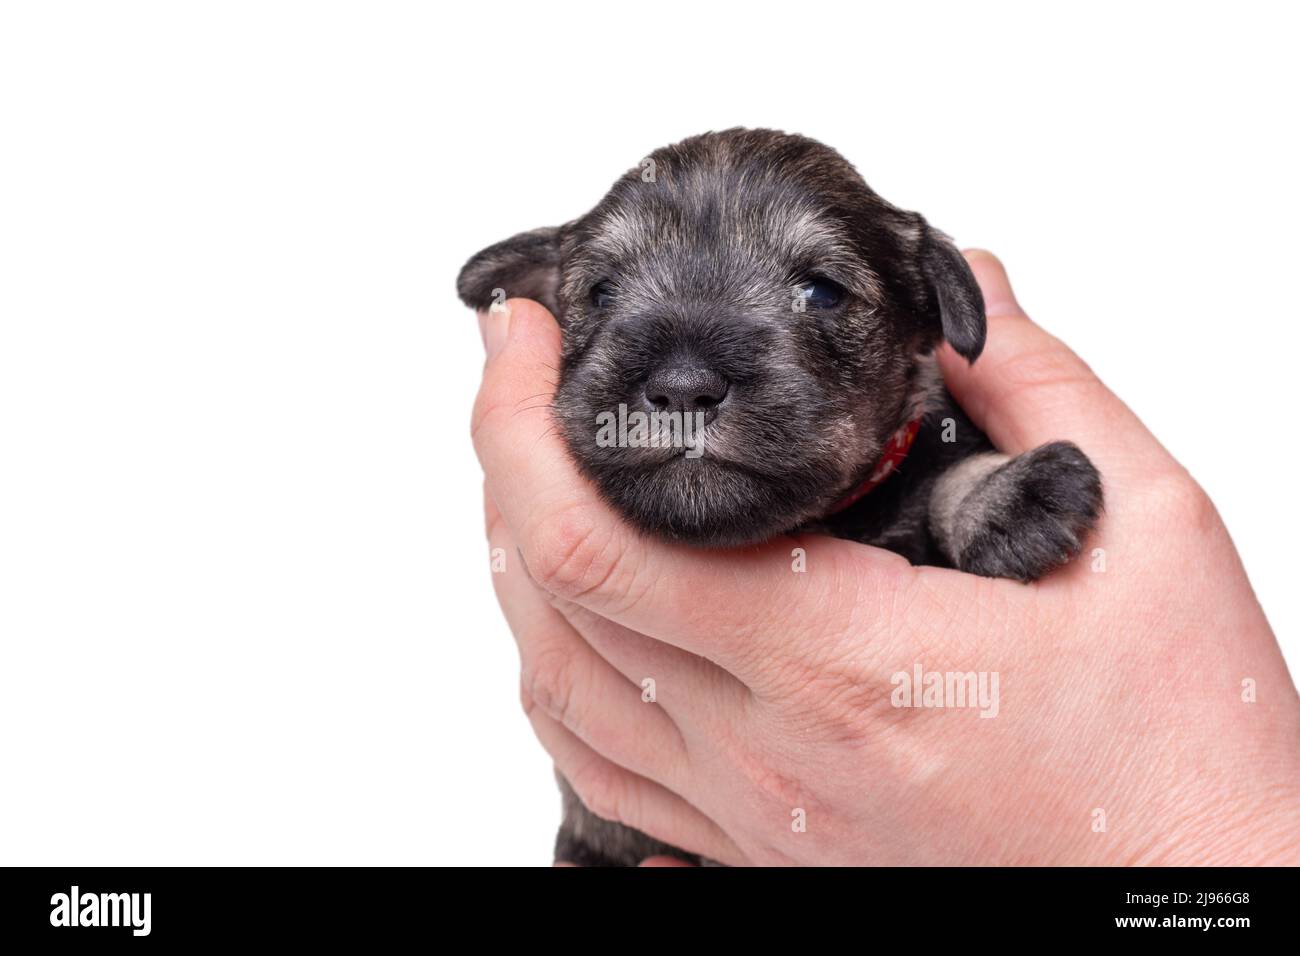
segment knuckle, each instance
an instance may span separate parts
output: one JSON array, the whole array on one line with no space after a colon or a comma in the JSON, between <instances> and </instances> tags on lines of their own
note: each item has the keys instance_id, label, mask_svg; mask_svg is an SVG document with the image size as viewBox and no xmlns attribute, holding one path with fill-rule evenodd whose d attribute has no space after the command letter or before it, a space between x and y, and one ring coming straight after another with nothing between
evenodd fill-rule
<instances>
[{"instance_id":1,"label":"knuckle","mask_svg":"<svg viewBox=\"0 0 1300 956\"><path fill-rule=\"evenodd\" d=\"M543 713L570 729L575 722L574 705L574 693L575 681L572 658L555 649L545 649L532 654L524 663L521 676L521 697L525 704L525 713L530 712L533 707L539 707Z\"/></svg>"},{"instance_id":2,"label":"knuckle","mask_svg":"<svg viewBox=\"0 0 1300 956\"><path fill-rule=\"evenodd\" d=\"M1143 513L1161 526L1173 526L1190 528L1200 531L1208 531L1218 524L1217 511L1208 495L1186 470L1180 468L1152 480L1147 484L1143 496Z\"/></svg>"},{"instance_id":3,"label":"knuckle","mask_svg":"<svg viewBox=\"0 0 1300 956\"><path fill-rule=\"evenodd\" d=\"M545 590L561 598L576 601L596 592L617 586L626 577L625 556L619 545L616 532L585 503L566 508L539 519L529 535L527 566L533 579Z\"/></svg>"},{"instance_id":4,"label":"knuckle","mask_svg":"<svg viewBox=\"0 0 1300 956\"><path fill-rule=\"evenodd\" d=\"M585 807L593 814L602 819L624 824L631 824L627 811L626 791L619 773L613 765L601 760L592 760L585 763L574 772L567 775L571 786Z\"/></svg>"},{"instance_id":5,"label":"knuckle","mask_svg":"<svg viewBox=\"0 0 1300 956\"><path fill-rule=\"evenodd\" d=\"M514 410L510 402L499 397L486 381L478 393L472 410L470 428L471 438L475 448L481 452L484 435L496 426L497 422L506 419Z\"/></svg>"},{"instance_id":6,"label":"knuckle","mask_svg":"<svg viewBox=\"0 0 1300 956\"><path fill-rule=\"evenodd\" d=\"M810 811L815 806L822 809L822 802L815 792L821 788L797 769L798 765L788 753L773 752L768 746L757 745L749 736L737 732L724 730L726 761L744 787L751 805L768 809L779 808L778 812L785 816L791 808L802 807ZM784 717L774 728L782 733L805 735L809 731L796 721Z\"/></svg>"},{"instance_id":7,"label":"knuckle","mask_svg":"<svg viewBox=\"0 0 1300 956\"><path fill-rule=\"evenodd\" d=\"M485 511L485 536L489 542L500 540L506 529L502 515L495 507L489 506Z\"/></svg>"}]
</instances>

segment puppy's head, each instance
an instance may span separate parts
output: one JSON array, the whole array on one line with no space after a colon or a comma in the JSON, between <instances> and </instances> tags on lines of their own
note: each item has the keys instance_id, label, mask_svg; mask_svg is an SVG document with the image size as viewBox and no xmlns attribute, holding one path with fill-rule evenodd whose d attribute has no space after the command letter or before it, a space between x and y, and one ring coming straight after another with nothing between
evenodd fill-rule
<instances>
[{"instance_id":1,"label":"puppy's head","mask_svg":"<svg viewBox=\"0 0 1300 956\"><path fill-rule=\"evenodd\" d=\"M725 546L764 540L824 514L871 470L893 432L917 414L937 383L931 352L942 337L970 361L982 348L985 332L984 306L973 276L957 250L918 215L900 210L880 199L838 153L807 138L763 130L735 130L698 136L656 152L621 178L593 211L566 226L526 233L482 251L463 268L458 285L463 300L481 309L506 296L536 298L557 314L565 342L554 410L574 457L607 499L644 530L702 545Z\"/></svg>"}]
</instances>

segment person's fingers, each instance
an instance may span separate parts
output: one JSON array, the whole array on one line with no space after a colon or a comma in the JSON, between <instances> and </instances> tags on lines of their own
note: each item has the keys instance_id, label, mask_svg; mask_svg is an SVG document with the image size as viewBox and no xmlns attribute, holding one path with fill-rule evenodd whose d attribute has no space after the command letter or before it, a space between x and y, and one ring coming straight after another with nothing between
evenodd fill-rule
<instances>
[{"instance_id":1,"label":"person's fingers","mask_svg":"<svg viewBox=\"0 0 1300 956\"><path fill-rule=\"evenodd\" d=\"M499 575L513 574L510 588L505 588L503 579L497 589L499 601L510 617L508 605L541 603L551 605L592 649L639 689L643 701L657 702L677 722L682 734L708 733L712 716L732 710L726 704L749 692L734 677L704 658L638 633L602 617L575 603L544 594L531 580L521 566L516 545L494 502L484 489L487 534L492 552L500 561ZM516 594L514 586L522 581L528 585L526 594Z\"/></svg>"},{"instance_id":2,"label":"person's fingers","mask_svg":"<svg viewBox=\"0 0 1300 956\"><path fill-rule=\"evenodd\" d=\"M682 737L665 710L643 699L643 690L612 667L571 627L562 614L538 591L520 567L510 568L510 553L504 551L504 525L498 523L490 529L490 544L504 552L505 564L493 574L494 589L517 643L521 662L521 686L529 706L547 713L608 759L668 785L676 782L687 759Z\"/></svg>"},{"instance_id":3,"label":"person's fingers","mask_svg":"<svg viewBox=\"0 0 1300 956\"><path fill-rule=\"evenodd\" d=\"M599 817L629 826L661 841L719 862L740 866L746 860L732 840L712 821L680 796L656 782L637 775L602 756L538 707L527 708L535 734L554 761L557 768L590 812Z\"/></svg>"},{"instance_id":4,"label":"person's fingers","mask_svg":"<svg viewBox=\"0 0 1300 956\"><path fill-rule=\"evenodd\" d=\"M550 410L560 349L560 332L548 311L527 300L510 300L507 310L485 316L490 356L474 412L473 437L492 497L522 549L530 574L544 589L623 625L712 660L752 687L777 668L802 660L821 633L818 622L837 618L836 609L894 606L897 595L913 578L913 570L900 555L820 536L784 537L762 546L730 551L711 551L653 541L636 532L605 504L571 461L554 426ZM795 549L803 549L802 561L809 573L793 573ZM875 621L883 634L889 621Z\"/></svg>"},{"instance_id":5,"label":"person's fingers","mask_svg":"<svg viewBox=\"0 0 1300 956\"><path fill-rule=\"evenodd\" d=\"M1172 470L1177 465L1131 410L1099 380L1090 368L1064 344L1027 318L1017 301L1004 268L994 255L977 249L965 253L983 293L989 320L986 346L975 363L969 364L946 345L938 353L946 385L962 408L1000 450L1014 455L1054 440L1074 441L1095 462L1108 485L1137 483L1150 477L1153 467Z\"/></svg>"},{"instance_id":6,"label":"person's fingers","mask_svg":"<svg viewBox=\"0 0 1300 956\"><path fill-rule=\"evenodd\" d=\"M642 689L643 699L652 699L673 718L681 733L689 739L713 732L715 718L734 722L738 707L749 693L748 689L729 673L702 657L636 632L574 603L557 599L554 604L580 635L599 654Z\"/></svg>"}]
</instances>

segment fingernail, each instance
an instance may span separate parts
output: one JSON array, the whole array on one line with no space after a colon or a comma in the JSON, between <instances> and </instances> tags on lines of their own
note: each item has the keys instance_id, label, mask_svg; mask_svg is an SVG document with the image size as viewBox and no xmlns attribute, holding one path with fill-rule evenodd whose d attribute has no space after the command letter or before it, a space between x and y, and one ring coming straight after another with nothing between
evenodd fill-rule
<instances>
[{"instance_id":1,"label":"fingernail","mask_svg":"<svg viewBox=\"0 0 1300 956\"><path fill-rule=\"evenodd\" d=\"M502 305L493 307L485 311L480 312L478 316L487 359L491 362L504 348L509 332L510 314L508 306Z\"/></svg>"}]
</instances>

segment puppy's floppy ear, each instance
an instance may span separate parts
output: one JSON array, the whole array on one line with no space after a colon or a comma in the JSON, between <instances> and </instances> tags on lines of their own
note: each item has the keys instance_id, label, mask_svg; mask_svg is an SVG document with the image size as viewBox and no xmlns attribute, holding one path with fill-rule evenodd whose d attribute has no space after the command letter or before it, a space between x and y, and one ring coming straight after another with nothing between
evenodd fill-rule
<instances>
[{"instance_id":1,"label":"puppy's floppy ear","mask_svg":"<svg viewBox=\"0 0 1300 956\"><path fill-rule=\"evenodd\" d=\"M971 363L981 354L986 337L986 318L983 297L969 264L945 234L925 225L921 246L922 270L939 312L944 337L956 351Z\"/></svg>"},{"instance_id":2,"label":"puppy's floppy ear","mask_svg":"<svg viewBox=\"0 0 1300 956\"><path fill-rule=\"evenodd\" d=\"M560 227L549 227L523 233L485 248L470 259L460 271L457 281L458 296L470 307L483 310L508 298L521 297L539 301L555 314L557 310L558 289L560 274Z\"/></svg>"}]
</instances>

